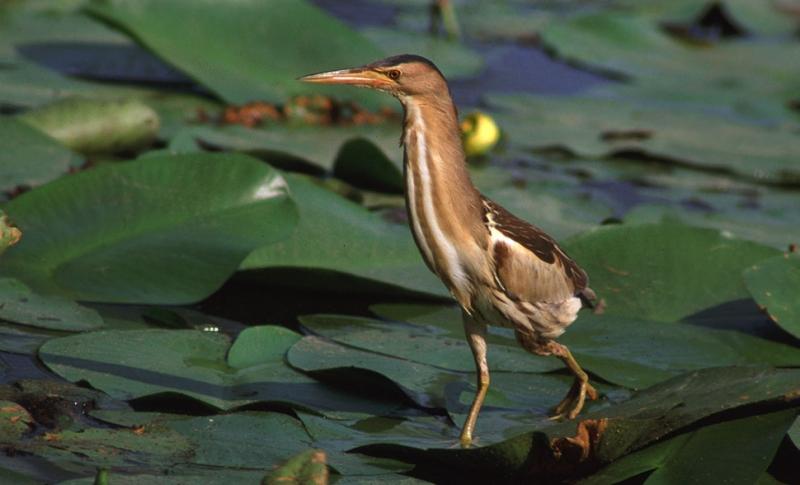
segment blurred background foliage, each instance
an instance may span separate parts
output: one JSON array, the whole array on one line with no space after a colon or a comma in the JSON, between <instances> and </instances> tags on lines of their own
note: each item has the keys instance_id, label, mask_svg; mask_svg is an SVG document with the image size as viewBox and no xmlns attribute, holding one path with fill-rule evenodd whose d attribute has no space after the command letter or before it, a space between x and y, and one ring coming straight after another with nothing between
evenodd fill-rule
<instances>
[{"instance_id":1,"label":"blurred background foliage","mask_svg":"<svg viewBox=\"0 0 800 485\"><path fill-rule=\"evenodd\" d=\"M13 483L119 483L252 483L288 480L346 483L499 482L539 479L555 483L793 483L800 457L800 258L800 3L795 0L315 0L5 0L0 5L0 402L0 481ZM604 395L574 422L550 422L547 414L570 383L556 361L527 355L503 328L490 331L493 384L477 426L478 446L467 451L453 447L474 391L472 358L462 336L460 316L441 284L424 267L407 228L402 198L401 111L395 100L365 90L324 88L295 82L303 74L358 65L400 52L424 55L442 68L461 111L472 179L487 195L556 236L588 271L603 311L585 311L564 338Z\"/></svg>"}]
</instances>

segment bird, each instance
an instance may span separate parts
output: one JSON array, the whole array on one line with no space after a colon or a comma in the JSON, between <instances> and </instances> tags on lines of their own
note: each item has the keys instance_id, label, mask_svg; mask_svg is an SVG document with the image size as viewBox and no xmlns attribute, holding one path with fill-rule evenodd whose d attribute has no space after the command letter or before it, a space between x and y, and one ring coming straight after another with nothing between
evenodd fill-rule
<instances>
[{"instance_id":1,"label":"bird","mask_svg":"<svg viewBox=\"0 0 800 485\"><path fill-rule=\"evenodd\" d=\"M446 79L433 62L419 55L404 54L386 58L358 67L311 74L298 79L303 82L361 87L385 92L399 100L404 110L401 144L404 150L404 180L406 209L413 238L427 267L440 278L462 310L464 332L476 365L477 391L460 434L460 443L464 448L472 445L477 418L490 385L486 338L488 325L512 328L517 341L526 351L539 356L555 356L562 360L575 379L563 400L554 407L554 419L574 419L581 411L587 398L595 400L599 395L568 348L556 340L576 318L583 304L591 305L596 296L589 286L587 273L543 230L515 216L500 205L480 193L471 180L461 139L457 111Z\"/></svg>"}]
</instances>

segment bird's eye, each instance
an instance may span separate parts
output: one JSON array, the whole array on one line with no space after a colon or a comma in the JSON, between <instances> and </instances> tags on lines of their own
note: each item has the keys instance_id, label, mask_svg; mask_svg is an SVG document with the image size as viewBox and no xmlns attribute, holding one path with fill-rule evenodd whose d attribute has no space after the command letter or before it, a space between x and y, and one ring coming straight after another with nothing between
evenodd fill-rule
<instances>
[{"instance_id":1,"label":"bird's eye","mask_svg":"<svg viewBox=\"0 0 800 485\"><path fill-rule=\"evenodd\" d=\"M395 69L396 70L390 70L388 73L388 77L392 79L393 80L397 80L400 76L400 71Z\"/></svg>"}]
</instances>

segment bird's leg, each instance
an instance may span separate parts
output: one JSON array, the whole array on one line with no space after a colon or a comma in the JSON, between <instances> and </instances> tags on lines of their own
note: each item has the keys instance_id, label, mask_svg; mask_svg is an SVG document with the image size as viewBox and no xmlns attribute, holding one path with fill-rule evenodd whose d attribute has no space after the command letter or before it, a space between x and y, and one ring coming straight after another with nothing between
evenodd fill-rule
<instances>
[{"instance_id":1,"label":"bird's leg","mask_svg":"<svg viewBox=\"0 0 800 485\"><path fill-rule=\"evenodd\" d=\"M598 399L598 394L594 387L589 383L588 376L583 370L574 358L568 348L562 344L552 341L547 344L551 353L561 359L575 376L575 380L573 384L565 397L555 408L555 419L565 417L569 419L574 419L580 412L583 408L586 396L593 400Z\"/></svg>"},{"instance_id":2,"label":"bird's leg","mask_svg":"<svg viewBox=\"0 0 800 485\"><path fill-rule=\"evenodd\" d=\"M472 351L476 366L477 376L477 392L462 430L460 440L462 447L469 447L473 439L473 433L477 418L490 384L490 378L486 355L487 351L485 336L486 336L486 325L478 322L465 313L463 319L465 332L468 343Z\"/></svg>"}]
</instances>

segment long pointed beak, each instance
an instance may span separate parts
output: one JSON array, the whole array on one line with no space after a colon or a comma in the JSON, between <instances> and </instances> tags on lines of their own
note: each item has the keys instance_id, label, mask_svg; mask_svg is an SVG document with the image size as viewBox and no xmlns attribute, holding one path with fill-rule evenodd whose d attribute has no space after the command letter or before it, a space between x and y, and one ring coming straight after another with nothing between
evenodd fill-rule
<instances>
[{"instance_id":1,"label":"long pointed beak","mask_svg":"<svg viewBox=\"0 0 800 485\"><path fill-rule=\"evenodd\" d=\"M313 74L298 78L299 81L322 84L329 84L352 85L377 89L388 87L390 83L388 79L382 75L368 68L360 67L359 68L347 69L326 72Z\"/></svg>"}]
</instances>

